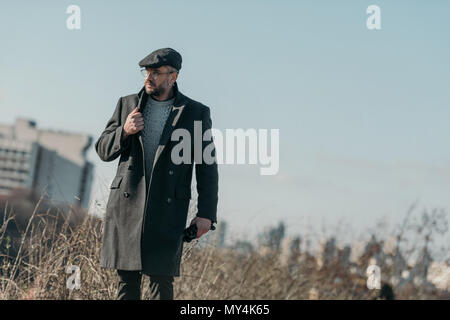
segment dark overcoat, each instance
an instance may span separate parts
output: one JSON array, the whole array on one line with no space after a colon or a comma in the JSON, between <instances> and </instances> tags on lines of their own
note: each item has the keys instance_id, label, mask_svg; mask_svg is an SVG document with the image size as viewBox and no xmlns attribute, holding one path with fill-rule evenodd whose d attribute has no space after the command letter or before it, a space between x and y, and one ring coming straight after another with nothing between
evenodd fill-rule
<instances>
[{"instance_id":1,"label":"dark overcoat","mask_svg":"<svg viewBox=\"0 0 450 320\"><path fill-rule=\"evenodd\" d=\"M122 140L124 132L123 127L129 114L138 106L142 112L148 96L143 87L139 93L120 98L113 114L95 145L96 151L101 159L108 162L120 157L116 174L111 184L104 222L100 263L101 267L125 270L142 270L144 274L179 276L180 265L183 248L182 233L186 226L191 193L191 184L194 162L194 121L201 121L202 134L212 126L210 108L182 94L176 81L174 85L175 95L174 104L164 127L156 154L148 187L145 177L145 164L141 131ZM217 162L195 161L195 171L198 195L197 204L197 216L211 219L213 223L217 222L218 184L218 173ZM180 142L171 140L172 131L179 128L187 129L191 138L191 162L177 164L172 161L171 155L173 147ZM204 149L213 150L210 154L216 157L213 139L204 142L202 138L199 145ZM178 153L183 156L186 149Z\"/></svg>"}]
</instances>

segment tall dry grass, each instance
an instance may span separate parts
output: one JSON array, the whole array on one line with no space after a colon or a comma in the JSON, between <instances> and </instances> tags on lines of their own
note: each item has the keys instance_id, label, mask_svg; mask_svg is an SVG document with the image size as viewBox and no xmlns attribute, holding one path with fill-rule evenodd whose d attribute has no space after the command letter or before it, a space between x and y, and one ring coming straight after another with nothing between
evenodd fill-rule
<instances>
[{"instance_id":1,"label":"tall dry grass","mask_svg":"<svg viewBox=\"0 0 450 320\"><path fill-rule=\"evenodd\" d=\"M384 273L383 282L391 284L398 299L426 299L449 298L447 289L439 289L428 281L416 281L401 277L397 283L388 282L389 276L399 274L394 267L398 252L380 257L382 243L375 240L355 262L349 262L349 248L334 248L330 239L325 239L325 250L316 254L296 248L287 250L279 246L263 246L242 250L235 246L217 247L213 236L201 245L196 241L185 245L180 277L174 279L175 299L376 299L381 290L368 290L365 271L370 260L376 258ZM0 299L115 299L117 276L114 270L99 268L102 228L102 220L73 208L62 210L50 205L42 197L37 200L32 212L25 215L18 209L24 202L14 200L2 209L0 232ZM71 274L66 273L69 265L79 266L81 273L80 289L67 289L67 281ZM143 299L149 298L148 284L150 279L143 277ZM384 263L379 259L392 259L391 263ZM411 272L417 269L408 266ZM444 267L450 266L445 262Z\"/></svg>"}]
</instances>

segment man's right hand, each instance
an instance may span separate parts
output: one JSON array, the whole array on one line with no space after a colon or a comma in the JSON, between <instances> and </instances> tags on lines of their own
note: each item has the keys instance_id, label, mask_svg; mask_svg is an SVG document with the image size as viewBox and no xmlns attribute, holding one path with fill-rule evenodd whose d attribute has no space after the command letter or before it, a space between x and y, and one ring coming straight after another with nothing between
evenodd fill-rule
<instances>
[{"instance_id":1,"label":"man's right hand","mask_svg":"<svg viewBox=\"0 0 450 320\"><path fill-rule=\"evenodd\" d=\"M144 127L144 123L142 115L138 110L137 106L127 117L126 121L124 125L124 132L123 139L125 139L130 135L136 134L137 132L141 131Z\"/></svg>"}]
</instances>

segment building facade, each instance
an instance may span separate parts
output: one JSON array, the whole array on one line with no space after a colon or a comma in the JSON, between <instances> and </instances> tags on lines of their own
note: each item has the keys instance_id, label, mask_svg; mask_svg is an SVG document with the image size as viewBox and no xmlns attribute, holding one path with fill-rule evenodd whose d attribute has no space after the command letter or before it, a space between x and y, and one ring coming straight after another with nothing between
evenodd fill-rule
<instances>
[{"instance_id":1,"label":"building facade","mask_svg":"<svg viewBox=\"0 0 450 320\"><path fill-rule=\"evenodd\" d=\"M86 154L92 143L92 136L56 130L45 130L36 128L36 122L26 119L18 118L13 125L0 124L0 196L6 197L15 190L20 189L33 190L46 195L56 203L65 203L79 205L87 209L89 205L89 198L91 191L93 176L93 164L86 160Z\"/></svg>"}]
</instances>

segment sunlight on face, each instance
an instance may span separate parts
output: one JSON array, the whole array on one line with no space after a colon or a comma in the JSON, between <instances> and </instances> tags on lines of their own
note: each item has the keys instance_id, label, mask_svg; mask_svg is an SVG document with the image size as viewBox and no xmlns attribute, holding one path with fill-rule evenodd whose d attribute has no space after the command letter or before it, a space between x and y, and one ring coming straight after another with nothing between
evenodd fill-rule
<instances>
[{"instance_id":1,"label":"sunlight on face","mask_svg":"<svg viewBox=\"0 0 450 320\"><path fill-rule=\"evenodd\" d=\"M145 85L145 89L147 94L154 96L161 96L170 91L171 88L176 80L178 75L177 70L169 66L162 66L157 68L146 68Z\"/></svg>"}]
</instances>

